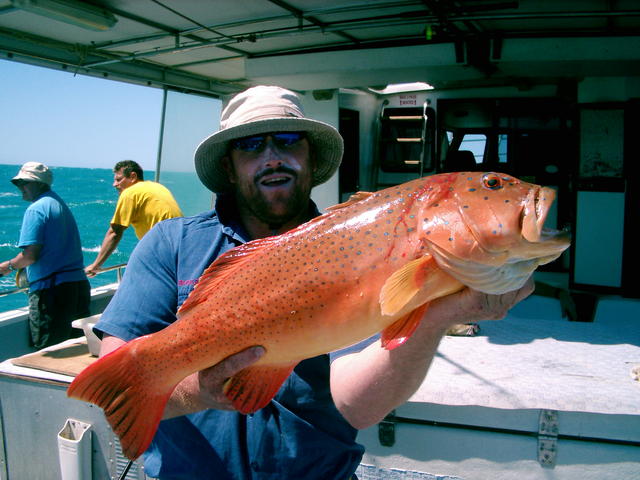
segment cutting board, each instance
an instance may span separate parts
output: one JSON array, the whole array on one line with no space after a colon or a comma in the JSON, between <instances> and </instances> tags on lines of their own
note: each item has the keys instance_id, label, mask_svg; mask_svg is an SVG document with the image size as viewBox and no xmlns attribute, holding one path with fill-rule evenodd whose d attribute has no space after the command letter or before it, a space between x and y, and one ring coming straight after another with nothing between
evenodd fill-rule
<instances>
[{"instance_id":1,"label":"cutting board","mask_svg":"<svg viewBox=\"0 0 640 480\"><path fill-rule=\"evenodd\" d=\"M75 343L67 344L57 349L48 349L25 355L11 360L14 365L46 371L71 376L75 376L86 367L98 359L90 355L86 341L86 339Z\"/></svg>"}]
</instances>

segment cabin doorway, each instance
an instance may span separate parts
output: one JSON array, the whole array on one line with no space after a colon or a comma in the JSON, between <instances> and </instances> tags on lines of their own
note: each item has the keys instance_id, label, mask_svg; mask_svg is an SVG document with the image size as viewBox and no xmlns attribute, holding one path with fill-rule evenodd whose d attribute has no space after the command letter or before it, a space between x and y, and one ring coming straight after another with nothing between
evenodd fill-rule
<instances>
[{"instance_id":1,"label":"cabin doorway","mask_svg":"<svg viewBox=\"0 0 640 480\"><path fill-rule=\"evenodd\" d=\"M344 108L340 108L339 115L339 131L344 140L344 152L342 162L339 168L339 197L341 202L346 200L360 189L359 170L360 148L359 149L360 136L359 132L360 126L359 112L355 110Z\"/></svg>"}]
</instances>

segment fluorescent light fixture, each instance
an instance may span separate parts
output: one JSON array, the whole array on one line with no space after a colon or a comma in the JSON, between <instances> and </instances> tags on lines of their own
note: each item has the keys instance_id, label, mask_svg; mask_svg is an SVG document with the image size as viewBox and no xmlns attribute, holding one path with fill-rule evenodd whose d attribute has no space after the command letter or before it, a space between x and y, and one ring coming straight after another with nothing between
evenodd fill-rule
<instances>
[{"instance_id":1,"label":"fluorescent light fixture","mask_svg":"<svg viewBox=\"0 0 640 480\"><path fill-rule=\"evenodd\" d=\"M84 28L97 31L105 31L116 25L117 19L113 14L106 10L97 6L74 0L10 0L13 6L22 10Z\"/></svg>"},{"instance_id":2,"label":"fluorescent light fixture","mask_svg":"<svg viewBox=\"0 0 640 480\"><path fill-rule=\"evenodd\" d=\"M435 88L427 83L421 82L412 82L414 83L392 84L388 85L383 89L378 89L370 88L370 90L380 94L385 94L402 93L414 91L430 90Z\"/></svg>"}]
</instances>

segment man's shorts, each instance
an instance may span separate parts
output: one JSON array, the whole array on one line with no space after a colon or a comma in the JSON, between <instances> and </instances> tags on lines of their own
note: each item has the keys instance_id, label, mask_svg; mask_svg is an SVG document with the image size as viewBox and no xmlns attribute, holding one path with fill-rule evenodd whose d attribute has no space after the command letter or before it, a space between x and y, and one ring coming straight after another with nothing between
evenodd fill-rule
<instances>
[{"instance_id":1,"label":"man's shorts","mask_svg":"<svg viewBox=\"0 0 640 480\"><path fill-rule=\"evenodd\" d=\"M38 349L59 343L70 338L75 334L81 336L82 332L72 328L71 323L75 319L90 316L89 306L90 300L90 285L88 280L62 283L50 288L42 289L29 293L29 319L30 345Z\"/></svg>"}]
</instances>

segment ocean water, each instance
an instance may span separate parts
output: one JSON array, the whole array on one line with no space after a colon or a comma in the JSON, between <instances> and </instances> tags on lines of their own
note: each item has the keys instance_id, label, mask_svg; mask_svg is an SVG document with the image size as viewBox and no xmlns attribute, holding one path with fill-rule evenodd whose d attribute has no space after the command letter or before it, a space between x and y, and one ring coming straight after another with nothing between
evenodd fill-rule
<instances>
[{"instance_id":1,"label":"ocean water","mask_svg":"<svg viewBox=\"0 0 640 480\"><path fill-rule=\"evenodd\" d=\"M85 266L95 259L113 214L118 197L117 192L112 186L113 172L109 169L76 168L66 167L51 167L54 177L52 189L64 199L75 217L80 233ZM20 251L17 247L23 214L29 203L23 200L19 191L9 180L18 173L19 165L0 165L0 262L12 258ZM160 181L171 190L185 215L192 215L211 207L211 194L200 185L195 173L181 172L162 172ZM109 258L104 266L126 263L138 240L131 226L126 230L116 250ZM0 312L25 306L28 298L24 292L0 297ZM99 274L90 280L93 288L116 281L116 271ZM15 281L13 275L0 277L0 292L15 288ZM145 171L145 179L154 179L154 173Z\"/></svg>"}]
</instances>

